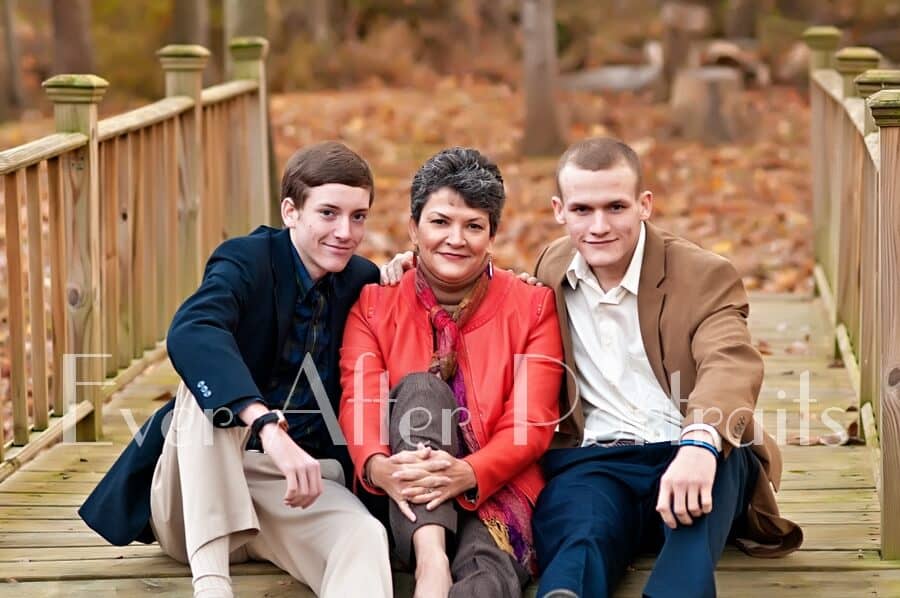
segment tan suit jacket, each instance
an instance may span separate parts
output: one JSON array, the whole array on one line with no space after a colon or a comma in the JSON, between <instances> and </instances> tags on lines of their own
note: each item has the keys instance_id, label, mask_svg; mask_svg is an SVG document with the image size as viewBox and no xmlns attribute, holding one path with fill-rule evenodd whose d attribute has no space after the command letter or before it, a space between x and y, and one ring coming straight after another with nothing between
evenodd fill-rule
<instances>
[{"instance_id":1,"label":"tan suit jacket","mask_svg":"<svg viewBox=\"0 0 900 598\"><path fill-rule=\"evenodd\" d=\"M802 532L797 524L780 517L774 494L780 483L782 464L780 452L774 440L754 418L753 414L763 377L763 360L752 344L746 321L750 307L741 279L730 261L647 223L645 248L638 292L638 308L641 336L650 365L663 390L679 403L684 425L701 422L714 426L720 433L726 458L733 446L751 445L762 466L748 511L747 537L737 542L745 551L756 556L774 557L792 552L802 544ZM568 267L576 251L566 236L550 244L538 258L534 275L555 291L566 362L571 366L575 364L563 287ZM584 413L577 396L575 380L568 376L560 397L560 415L569 414L562 420L553 447L580 446L584 432Z\"/></svg>"}]
</instances>

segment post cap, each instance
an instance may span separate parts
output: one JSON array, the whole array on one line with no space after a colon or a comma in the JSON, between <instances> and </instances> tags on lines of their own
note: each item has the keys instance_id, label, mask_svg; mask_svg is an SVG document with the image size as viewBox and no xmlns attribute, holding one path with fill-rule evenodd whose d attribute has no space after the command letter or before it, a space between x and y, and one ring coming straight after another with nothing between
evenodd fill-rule
<instances>
[{"instance_id":1,"label":"post cap","mask_svg":"<svg viewBox=\"0 0 900 598\"><path fill-rule=\"evenodd\" d=\"M45 80L42 85L51 101L55 103L98 103L104 95L109 85L105 79L92 74L60 74Z\"/></svg>"},{"instance_id":2,"label":"post cap","mask_svg":"<svg viewBox=\"0 0 900 598\"><path fill-rule=\"evenodd\" d=\"M867 98L882 89L895 89L900 88L900 70L896 69L869 69L854 79L860 97Z\"/></svg>"},{"instance_id":3,"label":"post cap","mask_svg":"<svg viewBox=\"0 0 900 598\"><path fill-rule=\"evenodd\" d=\"M871 96L868 100L868 105L871 111L876 124L880 127L900 127L900 89L883 89Z\"/></svg>"},{"instance_id":4,"label":"post cap","mask_svg":"<svg viewBox=\"0 0 900 598\"><path fill-rule=\"evenodd\" d=\"M232 39L229 44L229 49L233 60L238 61L260 60L265 59L268 53L269 43L267 39L259 36L248 36L246 37L237 37Z\"/></svg>"},{"instance_id":5,"label":"post cap","mask_svg":"<svg viewBox=\"0 0 900 598\"><path fill-rule=\"evenodd\" d=\"M209 50L201 45L181 44L172 44L159 49L156 53L164 70L184 70L191 71L204 69L210 56Z\"/></svg>"},{"instance_id":6,"label":"post cap","mask_svg":"<svg viewBox=\"0 0 900 598\"><path fill-rule=\"evenodd\" d=\"M835 54L835 60L836 70L843 75L858 75L870 69L874 69L878 66L881 59L881 54L872 48L866 47L848 47L840 50Z\"/></svg>"},{"instance_id":7,"label":"post cap","mask_svg":"<svg viewBox=\"0 0 900 598\"><path fill-rule=\"evenodd\" d=\"M814 26L806 29L803 34L803 38L808 47L813 50L836 50L840 42L842 34L838 28L831 26Z\"/></svg>"}]
</instances>

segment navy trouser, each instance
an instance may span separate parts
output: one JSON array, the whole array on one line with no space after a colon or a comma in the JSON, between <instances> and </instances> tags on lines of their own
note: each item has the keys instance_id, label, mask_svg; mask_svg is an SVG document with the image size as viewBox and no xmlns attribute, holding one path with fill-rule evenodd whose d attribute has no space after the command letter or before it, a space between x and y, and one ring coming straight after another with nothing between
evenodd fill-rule
<instances>
[{"instance_id":1,"label":"navy trouser","mask_svg":"<svg viewBox=\"0 0 900 598\"><path fill-rule=\"evenodd\" d=\"M674 530L667 527L655 509L658 498L659 481L678 449L670 442L642 445L606 447L597 446L551 450L546 454L543 464L548 483L538 499L533 518L534 537L541 577L537 597L556 589L570 590L582 598L602 598L610 595L629 564L644 550L660 550L643 595L653 598L682 596L692 598L714 597L716 593L714 571L733 526L741 521L756 482L760 464L749 448L733 449L727 459L719 459L713 489L713 510L688 526L680 525Z\"/></svg>"}]
</instances>

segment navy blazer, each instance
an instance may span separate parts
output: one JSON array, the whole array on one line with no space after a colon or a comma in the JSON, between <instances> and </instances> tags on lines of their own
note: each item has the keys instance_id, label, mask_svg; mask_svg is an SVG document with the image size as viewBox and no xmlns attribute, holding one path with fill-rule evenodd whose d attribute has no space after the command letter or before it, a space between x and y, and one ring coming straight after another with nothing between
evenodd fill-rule
<instances>
[{"instance_id":1,"label":"navy blazer","mask_svg":"<svg viewBox=\"0 0 900 598\"><path fill-rule=\"evenodd\" d=\"M298 292L289 231L261 226L249 235L225 241L214 251L207 264L200 287L176 312L166 338L168 354L175 368L202 408L216 412L213 423L218 427L242 425L238 417L231 417L230 405L246 397L262 396L289 330ZM174 398L152 415L79 510L79 514L88 525L112 544L125 545L135 540L149 543L155 540L150 525L150 488L153 474L164 443L163 423L174 405ZM340 344L347 315L364 285L379 282L379 272L376 266L364 258L353 256L345 269L335 274L331 329L330 363L338 365ZM336 416L341 395L339 373L336 368L328 377L327 392ZM346 466L349 462L345 447L338 447L335 455Z\"/></svg>"}]
</instances>

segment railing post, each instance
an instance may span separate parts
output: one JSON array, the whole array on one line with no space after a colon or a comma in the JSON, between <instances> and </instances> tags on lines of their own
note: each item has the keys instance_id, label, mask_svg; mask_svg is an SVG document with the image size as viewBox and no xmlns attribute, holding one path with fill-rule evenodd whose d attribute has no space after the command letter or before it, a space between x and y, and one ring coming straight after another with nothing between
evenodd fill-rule
<instances>
[{"instance_id":1,"label":"railing post","mask_svg":"<svg viewBox=\"0 0 900 598\"><path fill-rule=\"evenodd\" d=\"M263 37L237 37L230 42L229 47L233 63L233 76L235 80L244 79L256 80L260 85L255 98L251 97L249 104L247 128L248 140L248 166L251 194L247 199L250 203L249 213L251 228L272 222L272 206L269 177L269 157L267 83L265 61L270 43Z\"/></svg>"},{"instance_id":2,"label":"railing post","mask_svg":"<svg viewBox=\"0 0 900 598\"><path fill-rule=\"evenodd\" d=\"M178 245L179 250L178 303L188 296L199 283L202 261L206 257L201 250L201 238L199 223L202 219L201 200L203 185L202 103L201 97L203 73L211 52L199 45L168 45L156 52L165 73L166 97L187 96L195 101L190 117L183 119L178 144L181 149L177 166L182 183L179 187L178 198Z\"/></svg>"},{"instance_id":3,"label":"railing post","mask_svg":"<svg viewBox=\"0 0 900 598\"><path fill-rule=\"evenodd\" d=\"M865 100L879 91L883 89L900 89L900 70L894 69L869 69L855 78L855 84L859 97ZM878 130L870 109L866 109L865 114L865 134L867 135Z\"/></svg>"},{"instance_id":4,"label":"railing post","mask_svg":"<svg viewBox=\"0 0 900 598\"><path fill-rule=\"evenodd\" d=\"M881 334L878 289L879 274L878 267L879 194L878 183L878 164L880 160L877 149L871 160L864 160L862 207L862 233L860 239L860 309L861 337L858 349L860 376L860 390L861 416L867 417L865 409L868 403L875 423L880 413L880 373L879 338ZM859 95L864 101L882 89L900 89L900 70L870 69L857 77L855 81ZM870 109L864 108L866 144L869 148L878 147L878 129Z\"/></svg>"},{"instance_id":5,"label":"railing post","mask_svg":"<svg viewBox=\"0 0 900 598\"><path fill-rule=\"evenodd\" d=\"M900 90L880 90L868 100L868 104L879 130L880 140L880 163L878 221L878 268L875 283L878 289L880 374L879 379L881 389L878 428L882 453L881 523L882 559L900 559L900 512L896 508L900 495L900 342L900 303L897 299L900 294Z\"/></svg>"},{"instance_id":6,"label":"railing post","mask_svg":"<svg viewBox=\"0 0 900 598\"><path fill-rule=\"evenodd\" d=\"M833 56L841 38L841 31L834 27L810 27L804 33L804 39L810 50L810 61L809 65L810 83L809 87L811 110L810 148L812 172L814 247L816 264L815 273L817 284L833 324L836 317L833 295L835 281L833 276L834 264L832 241L833 240L831 210L834 168L829 157L835 149L830 141L834 136L831 101L818 81L813 78L815 71L833 68L834 62Z\"/></svg>"},{"instance_id":7,"label":"railing post","mask_svg":"<svg viewBox=\"0 0 900 598\"><path fill-rule=\"evenodd\" d=\"M833 55L840 42L841 36L841 31L835 27L829 26L815 26L805 30L803 37L810 50L810 60L809 67L810 73L818 69L834 68Z\"/></svg>"},{"instance_id":8,"label":"railing post","mask_svg":"<svg viewBox=\"0 0 900 598\"><path fill-rule=\"evenodd\" d=\"M832 288L835 308L836 354L848 359L859 347L859 289L861 214L865 142L859 138L862 125L856 117L862 117L865 107L864 101L858 98L854 79L863 72L877 66L881 57L874 49L863 47L843 48L835 54L836 68L842 79L842 100L839 104L843 116L839 120L838 133L835 137L837 161L828 167L837 169L836 183L831 190L830 234L832 263L831 268ZM850 371L857 374L852 377L854 389L859 392L858 370L849 364Z\"/></svg>"},{"instance_id":9,"label":"railing post","mask_svg":"<svg viewBox=\"0 0 900 598\"><path fill-rule=\"evenodd\" d=\"M43 82L43 86L53 105L57 132L79 132L89 137L87 145L62 157L61 162L63 200L71 206L72 223L58 223L66 228L66 299L68 332L77 361L77 383L84 389L83 397L93 405L93 412L78 425L78 440L99 440L102 435L102 396L101 389L105 369L102 355L113 349L102 346L100 276L101 261L100 244L99 149L97 130L97 106L108 86L107 81L94 75L57 75ZM54 364L58 375L63 374L63 364ZM64 394L72 397L74 389L63 389ZM72 409L75 405L67 404L66 409ZM63 384L76 382L60 380Z\"/></svg>"},{"instance_id":10,"label":"railing post","mask_svg":"<svg viewBox=\"0 0 900 598\"><path fill-rule=\"evenodd\" d=\"M877 68L882 57L876 50L866 47L848 47L842 49L835 54L835 61L836 69L841 75L843 82L843 98L856 97L857 93L854 79L867 70Z\"/></svg>"}]
</instances>

